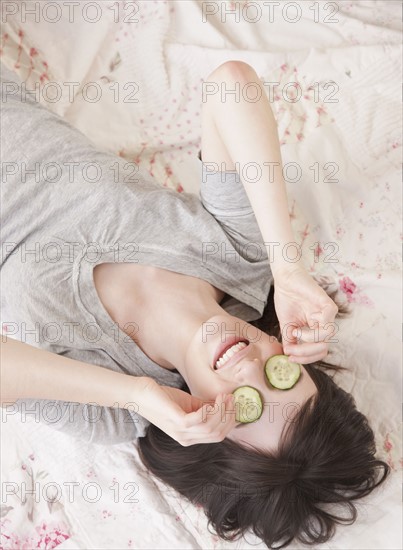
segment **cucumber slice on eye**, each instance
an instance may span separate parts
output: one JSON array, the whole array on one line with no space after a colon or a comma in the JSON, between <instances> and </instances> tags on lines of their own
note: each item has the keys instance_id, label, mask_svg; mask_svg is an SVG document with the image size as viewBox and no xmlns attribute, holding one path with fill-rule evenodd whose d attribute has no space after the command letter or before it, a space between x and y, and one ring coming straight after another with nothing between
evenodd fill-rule
<instances>
[{"instance_id":1,"label":"cucumber slice on eye","mask_svg":"<svg viewBox=\"0 0 403 550\"><path fill-rule=\"evenodd\" d=\"M255 388L248 386L242 386L234 390L233 394L235 398L234 404L236 413L236 421L243 423L249 423L257 421L261 417L263 410L263 403L259 392Z\"/></svg>"},{"instance_id":2,"label":"cucumber slice on eye","mask_svg":"<svg viewBox=\"0 0 403 550\"><path fill-rule=\"evenodd\" d=\"M265 373L267 378L271 385L278 389L285 390L292 388L298 380L301 374L301 366L297 363L289 361L288 356L284 355L274 355L268 359L265 365Z\"/></svg>"}]
</instances>

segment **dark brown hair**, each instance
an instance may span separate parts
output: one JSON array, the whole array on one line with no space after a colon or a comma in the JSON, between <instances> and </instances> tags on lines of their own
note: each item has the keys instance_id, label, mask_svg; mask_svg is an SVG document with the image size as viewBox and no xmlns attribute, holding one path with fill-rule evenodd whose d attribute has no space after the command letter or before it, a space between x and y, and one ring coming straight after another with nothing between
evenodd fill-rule
<instances>
[{"instance_id":1,"label":"dark brown hair","mask_svg":"<svg viewBox=\"0 0 403 550\"><path fill-rule=\"evenodd\" d=\"M235 540L250 530L270 548L284 548L295 539L305 544L312 545L328 541L334 535L336 523L352 524L358 516L353 501L364 497L385 480L390 472L389 464L375 458L376 449L373 432L365 416L357 410L354 398L338 386L323 369L337 371L348 370L322 361L305 366L319 391L307 401L290 422L286 423L276 453L250 447L246 448L228 439L218 443L200 444L184 447L155 426L150 424L146 437L138 439L139 454L144 464L152 473L192 502L203 507L209 523L223 540ZM282 339L274 309L272 288L264 316L253 324ZM336 293L325 289L339 307L339 316L347 315L348 310L336 300ZM335 504L349 512L349 517L336 513Z\"/></svg>"}]
</instances>

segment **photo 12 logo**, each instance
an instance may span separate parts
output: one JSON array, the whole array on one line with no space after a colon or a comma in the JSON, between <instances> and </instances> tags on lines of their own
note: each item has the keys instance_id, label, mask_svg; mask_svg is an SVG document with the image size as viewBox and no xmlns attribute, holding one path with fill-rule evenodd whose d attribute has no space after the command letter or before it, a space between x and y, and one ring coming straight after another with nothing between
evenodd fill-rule
<instances>
[{"instance_id":1,"label":"photo 12 logo","mask_svg":"<svg viewBox=\"0 0 403 550\"><path fill-rule=\"evenodd\" d=\"M28 87L26 82L22 82L19 86L16 82L2 82L2 103L6 103L11 100L15 96L19 95L22 103L33 101L55 104L63 100L71 104L79 98L88 103L98 103L107 93L111 96L114 103L139 103L139 99L137 95L140 90L139 84L135 81L121 82L111 82L106 86L102 86L97 82L90 81L84 83L77 81L67 81L61 82L49 81L43 84L39 82L34 83Z\"/></svg>"},{"instance_id":2,"label":"photo 12 logo","mask_svg":"<svg viewBox=\"0 0 403 550\"><path fill-rule=\"evenodd\" d=\"M46 481L47 474L43 472L39 472L36 477L45 477L44 480L35 480L35 473L24 464L23 469L28 470L32 481L19 483L13 482L2 482L1 487L1 499L2 507L12 503L16 496L23 506L30 499L36 503L45 502L52 505L56 502L65 502L72 503L81 500L87 503L97 503L105 496L108 500L112 497L114 503L124 502L122 503L136 504L140 502L136 496L139 492L139 485L133 481L128 481L123 484L119 484L115 479L110 486L106 487L101 486L98 482L90 481L83 483L76 481L66 481L60 482L50 481Z\"/></svg>"},{"instance_id":3,"label":"photo 12 logo","mask_svg":"<svg viewBox=\"0 0 403 550\"><path fill-rule=\"evenodd\" d=\"M295 24L305 18L310 19L316 23L327 23L334 24L339 22L336 16L339 10L339 5L335 2L314 2L304 1L300 2L258 1L233 1L229 2L223 1L208 1L202 3L202 18L203 24L215 18L219 17L221 23L233 22L238 23L242 21L248 23L257 23L262 21L266 23L277 23L281 21L286 23Z\"/></svg>"},{"instance_id":4,"label":"photo 12 logo","mask_svg":"<svg viewBox=\"0 0 403 550\"><path fill-rule=\"evenodd\" d=\"M213 81L203 81L202 86L202 103L206 103L209 97L219 94L221 102L225 102L228 97L236 103L240 103L241 99L249 103L255 103L259 101L265 91L270 104L282 98L286 103L296 103L304 97L304 92L300 83L296 81L291 81L281 85L279 81L266 81L262 76L260 79L262 87L253 81L245 83L236 82L229 84L225 81L220 83ZM333 80L311 83L307 90L310 94L314 103L338 103L339 101L336 96L340 89L338 84Z\"/></svg>"},{"instance_id":5,"label":"photo 12 logo","mask_svg":"<svg viewBox=\"0 0 403 550\"><path fill-rule=\"evenodd\" d=\"M90 1L86 2L80 1L39 1L1 0L1 19L2 23L6 23L11 19L20 23L34 22L39 23L43 22L53 24L57 23L62 20L73 24L80 21L91 24L99 23L104 18L110 20L112 16L114 23L136 24L140 22L138 16L141 6L141 1L137 2L131 0L119 1Z\"/></svg>"}]
</instances>

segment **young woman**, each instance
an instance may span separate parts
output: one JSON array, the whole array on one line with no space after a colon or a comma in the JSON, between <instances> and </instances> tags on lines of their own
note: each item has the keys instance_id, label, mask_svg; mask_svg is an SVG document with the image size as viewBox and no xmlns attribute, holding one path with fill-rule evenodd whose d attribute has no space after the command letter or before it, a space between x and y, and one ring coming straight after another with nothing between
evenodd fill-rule
<instances>
[{"instance_id":1,"label":"young woman","mask_svg":"<svg viewBox=\"0 0 403 550\"><path fill-rule=\"evenodd\" d=\"M354 400L313 364L325 359L338 307L305 270L301 260L292 262L286 251L293 241L276 127L270 106L255 70L244 62L230 61L217 68L207 79L219 91L203 105L200 196L160 188L141 168L133 179L133 168L125 160L97 151L84 136L30 98L21 100L21 86L7 70L2 85L3 186L2 317L8 336L2 343L2 400L22 413L37 414L39 420L73 435L103 444L138 439L142 460L157 475L194 502L201 502L211 523L222 537L242 533L251 528L269 545L294 539L323 542L331 536L334 522L341 519L318 507L318 503L346 502L365 495L385 479L388 465L375 459L374 436L364 416L356 410ZM302 364L302 377L286 392L271 387L262 375L266 358L283 352ZM257 388L265 399L261 419L249 424L236 423L231 393L243 384ZM275 308L283 342L250 324L262 316L273 283ZM221 95L221 86L241 86L240 102ZM251 83L263 92L259 100L251 102L241 89ZM245 172L251 161L258 170L258 179ZM383 468L383 476L377 481L378 468Z\"/></svg>"}]
</instances>

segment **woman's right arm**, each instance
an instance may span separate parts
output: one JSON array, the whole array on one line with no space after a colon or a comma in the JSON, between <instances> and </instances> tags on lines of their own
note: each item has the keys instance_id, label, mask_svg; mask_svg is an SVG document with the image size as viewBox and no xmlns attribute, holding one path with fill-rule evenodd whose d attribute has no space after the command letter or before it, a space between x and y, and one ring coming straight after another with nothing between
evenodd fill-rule
<instances>
[{"instance_id":1,"label":"woman's right arm","mask_svg":"<svg viewBox=\"0 0 403 550\"><path fill-rule=\"evenodd\" d=\"M108 443L108 438L116 442L136 439L135 421L131 418L118 422L114 415L110 415L110 408L134 409L139 415L155 425L184 446L201 443L221 442L236 425L235 414L226 408L231 404L231 399L225 404L225 394L219 394L214 402L205 403L200 399L179 389L160 385L150 377L137 377L115 372L106 368L64 357L10 338L3 335L0 343L1 365L1 404L6 405L18 400L33 399L96 404L107 414L104 430L101 422L87 420L82 426L82 435L86 436L87 440L99 443ZM63 431L75 435L79 430L74 418L82 421L82 410L75 408L73 422L69 413L64 415L61 425ZM117 431L113 438L109 438L110 429Z\"/></svg>"},{"instance_id":2,"label":"woman's right arm","mask_svg":"<svg viewBox=\"0 0 403 550\"><path fill-rule=\"evenodd\" d=\"M150 381L149 377L135 377L115 372L106 368L72 359L41 349L2 335L0 344L1 364L0 368L1 376L1 395L0 399L2 404L11 403L19 399L33 398L40 399L51 399L61 401L71 401L81 403L95 403L101 406L112 407L117 406L125 408L125 404L133 404L136 394L140 395Z\"/></svg>"}]
</instances>

